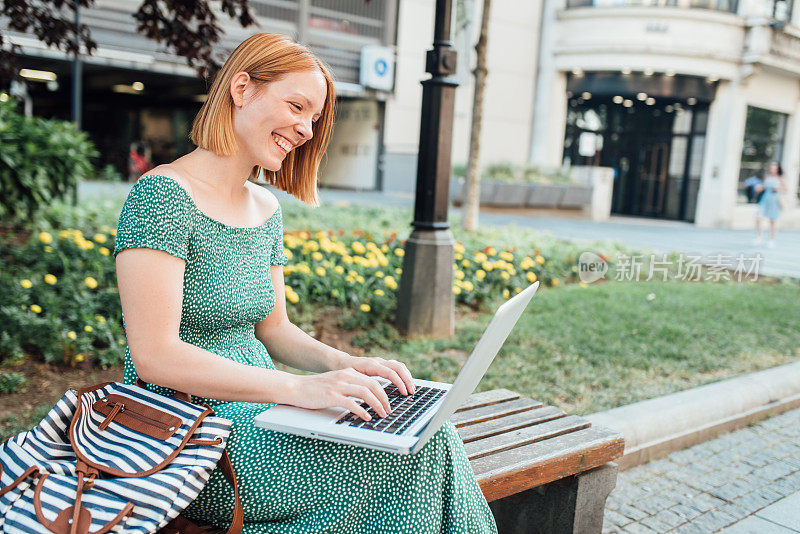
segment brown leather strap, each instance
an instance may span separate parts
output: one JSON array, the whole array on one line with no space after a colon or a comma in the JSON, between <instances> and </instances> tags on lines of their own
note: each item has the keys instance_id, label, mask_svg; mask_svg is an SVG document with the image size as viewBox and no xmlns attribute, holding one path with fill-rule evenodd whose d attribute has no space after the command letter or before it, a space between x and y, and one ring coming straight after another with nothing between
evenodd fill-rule
<instances>
[{"instance_id":1,"label":"brown leather strap","mask_svg":"<svg viewBox=\"0 0 800 534\"><path fill-rule=\"evenodd\" d=\"M218 463L218 467L222 470L222 472L233 488L234 490L235 505L234 514L231 525L226 534L240 534L242 530L243 526L244 513L243 506L240 499L236 477L232 464L228 455L227 450L223 450L222 455Z\"/></svg>"},{"instance_id":2,"label":"brown leather strap","mask_svg":"<svg viewBox=\"0 0 800 534\"><path fill-rule=\"evenodd\" d=\"M174 390L173 398L180 400L191 403L192 402L191 397L189 394ZM148 384L141 379L137 377L135 384L138 386L146 389Z\"/></svg>"},{"instance_id":3,"label":"brown leather strap","mask_svg":"<svg viewBox=\"0 0 800 534\"><path fill-rule=\"evenodd\" d=\"M27 468L25 472L7 486L0 489L0 496L1 496L13 489L27 478L30 477L37 477L39 474L39 470L38 466L32 466ZM2 467L0 464L0 474L2 474Z\"/></svg>"}]
</instances>

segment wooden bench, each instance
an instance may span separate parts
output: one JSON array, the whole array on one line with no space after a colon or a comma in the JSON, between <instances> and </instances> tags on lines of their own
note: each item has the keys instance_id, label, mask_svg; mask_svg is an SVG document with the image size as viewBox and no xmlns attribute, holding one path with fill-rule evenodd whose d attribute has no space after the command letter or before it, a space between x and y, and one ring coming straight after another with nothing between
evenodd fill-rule
<instances>
[{"instance_id":1,"label":"wooden bench","mask_svg":"<svg viewBox=\"0 0 800 534\"><path fill-rule=\"evenodd\" d=\"M611 462L623 454L625 440L619 432L592 426L591 422L505 389L500 389L471 395L450 419L457 428L474 471L495 518L499 533L601 533L606 499L616 485L617 467Z\"/></svg>"},{"instance_id":2,"label":"wooden bench","mask_svg":"<svg viewBox=\"0 0 800 534\"><path fill-rule=\"evenodd\" d=\"M505 389L472 394L451 418L463 441L465 449L484 495L489 503L500 534L519 533L601 533L606 499L616 485L617 467L612 461L622 455L624 448L623 436L617 432L592 426L591 422ZM218 534L226 531L207 527L205 531L211 534Z\"/></svg>"}]
</instances>

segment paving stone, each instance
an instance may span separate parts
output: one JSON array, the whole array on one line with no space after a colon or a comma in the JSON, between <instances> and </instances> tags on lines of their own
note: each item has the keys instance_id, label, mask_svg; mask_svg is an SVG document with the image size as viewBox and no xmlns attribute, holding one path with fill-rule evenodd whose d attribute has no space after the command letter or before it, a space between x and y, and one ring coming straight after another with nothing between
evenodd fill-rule
<instances>
[{"instance_id":1,"label":"paving stone","mask_svg":"<svg viewBox=\"0 0 800 534\"><path fill-rule=\"evenodd\" d=\"M721 534L795 534L796 531L780 526L768 521L755 516L751 516L745 519L725 528L718 533Z\"/></svg>"},{"instance_id":2,"label":"paving stone","mask_svg":"<svg viewBox=\"0 0 800 534\"><path fill-rule=\"evenodd\" d=\"M612 510L606 510L604 517L604 525L606 521L615 526L621 527L626 525L632 522L632 519L622 514Z\"/></svg>"},{"instance_id":3,"label":"paving stone","mask_svg":"<svg viewBox=\"0 0 800 534\"><path fill-rule=\"evenodd\" d=\"M753 490L753 487L740 480L734 480L729 483L717 488L711 489L708 493L719 498L727 501L731 501L740 496Z\"/></svg>"},{"instance_id":4,"label":"paving stone","mask_svg":"<svg viewBox=\"0 0 800 534\"><path fill-rule=\"evenodd\" d=\"M729 514L716 510L712 510L699 516L692 521L692 524L704 528L706 532L714 532L735 522L738 519Z\"/></svg>"},{"instance_id":5,"label":"paving stone","mask_svg":"<svg viewBox=\"0 0 800 534\"><path fill-rule=\"evenodd\" d=\"M645 512L649 515L653 515L674 505L679 503L677 501L661 494L657 494L634 503L635 507Z\"/></svg>"},{"instance_id":6,"label":"paving stone","mask_svg":"<svg viewBox=\"0 0 800 534\"><path fill-rule=\"evenodd\" d=\"M693 523L686 523L672 530L670 534L707 534L709 532L702 527Z\"/></svg>"},{"instance_id":7,"label":"paving stone","mask_svg":"<svg viewBox=\"0 0 800 534\"><path fill-rule=\"evenodd\" d=\"M797 482L790 479L784 477L773 482L769 485L769 489L770 489L784 496L800 491L800 486Z\"/></svg>"},{"instance_id":8,"label":"paving stone","mask_svg":"<svg viewBox=\"0 0 800 534\"><path fill-rule=\"evenodd\" d=\"M678 504L669 509L669 510L683 518L685 521L689 521L693 519L702 513L702 512L692 507L685 504Z\"/></svg>"},{"instance_id":9,"label":"paving stone","mask_svg":"<svg viewBox=\"0 0 800 534\"><path fill-rule=\"evenodd\" d=\"M630 518L634 521L640 520L650 515L629 504L626 504L619 507L618 512L623 515Z\"/></svg>"},{"instance_id":10,"label":"paving stone","mask_svg":"<svg viewBox=\"0 0 800 534\"><path fill-rule=\"evenodd\" d=\"M755 514L759 517L779 524L788 528L800 531L800 514L797 513L800 508L800 493L796 493L788 497L786 497L771 505L759 511Z\"/></svg>"},{"instance_id":11,"label":"paving stone","mask_svg":"<svg viewBox=\"0 0 800 534\"><path fill-rule=\"evenodd\" d=\"M725 504L725 501L707 493L701 492L692 498L692 500L687 504L694 507L703 512L711 510Z\"/></svg>"},{"instance_id":12,"label":"paving stone","mask_svg":"<svg viewBox=\"0 0 800 534\"><path fill-rule=\"evenodd\" d=\"M750 515L752 512L738 504L734 502L730 503L727 503L723 505L716 510L726 513L732 516L738 520L740 520Z\"/></svg>"},{"instance_id":13,"label":"paving stone","mask_svg":"<svg viewBox=\"0 0 800 534\"><path fill-rule=\"evenodd\" d=\"M623 532L631 534L652 534L657 532L646 526L640 523L631 523L624 528Z\"/></svg>"},{"instance_id":14,"label":"paving stone","mask_svg":"<svg viewBox=\"0 0 800 534\"><path fill-rule=\"evenodd\" d=\"M672 529L687 521L682 517L669 510L662 510L662 511L652 516L643 519L639 522L658 532L665 532Z\"/></svg>"},{"instance_id":15,"label":"paving stone","mask_svg":"<svg viewBox=\"0 0 800 534\"><path fill-rule=\"evenodd\" d=\"M743 508L749 512L747 513L753 513L776 501L778 499L773 499L766 495L762 495L758 490L746 494L734 500L733 503Z\"/></svg>"},{"instance_id":16,"label":"paving stone","mask_svg":"<svg viewBox=\"0 0 800 534\"><path fill-rule=\"evenodd\" d=\"M779 478L784 477L793 473L798 470L796 468L780 460L777 460L759 469L759 475L770 480L775 480Z\"/></svg>"}]
</instances>

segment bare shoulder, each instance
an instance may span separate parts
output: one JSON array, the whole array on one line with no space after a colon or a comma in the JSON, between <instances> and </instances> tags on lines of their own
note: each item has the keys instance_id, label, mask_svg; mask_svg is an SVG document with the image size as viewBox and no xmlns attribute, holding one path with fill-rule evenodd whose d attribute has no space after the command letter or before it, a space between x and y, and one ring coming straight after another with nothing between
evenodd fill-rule
<instances>
[{"instance_id":1,"label":"bare shoulder","mask_svg":"<svg viewBox=\"0 0 800 534\"><path fill-rule=\"evenodd\" d=\"M273 215L279 207L279 202L274 194L267 188L252 182L248 181L247 185L260 207L264 217L267 217Z\"/></svg>"},{"instance_id":2,"label":"bare shoulder","mask_svg":"<svg viewBox=\"0 0 800 534\"><path fill-rule=\"evenodd\" d=\"M188 181L175 167L170 164L161 164L148 171L141 176L142 177L150 175L154 175L165 176L174 180L193 198L191 186L190 186Z\"/></svg>"}]
</instances>

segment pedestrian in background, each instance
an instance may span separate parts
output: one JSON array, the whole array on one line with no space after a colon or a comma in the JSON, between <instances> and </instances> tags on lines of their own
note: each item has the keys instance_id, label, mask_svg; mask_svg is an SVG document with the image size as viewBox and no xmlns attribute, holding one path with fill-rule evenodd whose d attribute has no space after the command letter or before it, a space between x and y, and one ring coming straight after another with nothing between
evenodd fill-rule
<instances>
[{"instance_id":1,"label":"pedestrian in background","mask_svg":"<svg viewBox=\"0 0 800 534\"><path fill-rule=\"evenodd\" d=\"M754 186L757 193L762 193L758 203L758 207L756 225L757 236L754 244L759 246L762 242L763 220L769 220L770 234L770 238L767 246L772 249L775 245L775 239L777 231L777 221L781 213L780 195L787 191L782 168L779 162L771 162L768 173L765 177L762 184Z\"/></svg>"}]
</instances>

